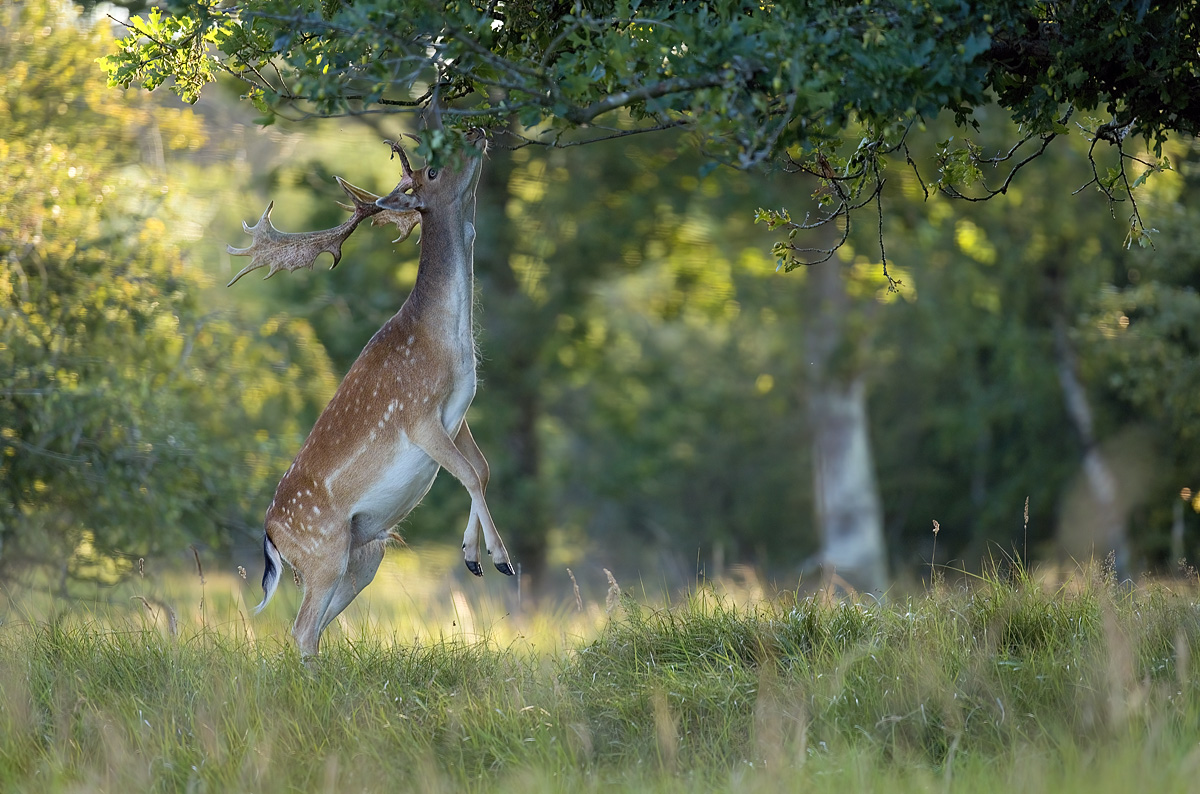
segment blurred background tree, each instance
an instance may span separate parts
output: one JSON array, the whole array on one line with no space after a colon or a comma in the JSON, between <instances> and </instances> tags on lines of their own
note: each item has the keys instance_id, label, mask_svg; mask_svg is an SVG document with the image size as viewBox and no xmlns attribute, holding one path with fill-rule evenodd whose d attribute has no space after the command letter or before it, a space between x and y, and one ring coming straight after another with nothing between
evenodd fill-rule
<instances>
[{"instance_id":1,"label":"blurred background tree","mask_svg":"<svg viewBox=\"0 0 1200 794\"><path fill-rule=\"evenodd\" d=\"M925 201L920 186L910 178L888 217L905 250L898 256L911 265L919 298L905 311L888 314L892 323L879 337L889 363L877 383L873 414L888 521L889 549L899 570L932 553L931 518L965 531L942 548L973 564L988 553L1038 557L1083 558L1115 549L1122 572L1172 568L1166 532L1181 487L1193 481L1200 458L1186 440L1196 393L1187 394L1190 335L1180 327L1200 280L1196 254L1179 246L1191 235L1177 226L1194 191L1196 150L1191 142L1172 151L1178 175L1164 180L1143 196L1159 226L1158 247L1130 250L1093 221L1107 200L1097 192L1067 195L1092 177L1085 147L1066 146L1014 183L1003 205ZM1155 390L1155 405L1174 399L1172 410L1152 408L1143 389ZM1096 471L1114 480L1107 490L1098 484ZM999 137L979 140L985 148L1001 145ZM1161 315L1155 303L1160 298L1173 308ZM870 251L875 237L864 233L861 245ZM1149 297L1140 313L1133 310L1141 296ZM1029 497L1028 532L1022 511Z\"/></svg>"},{"instance_id":2,"label":"blurred background tree","mask_svg":"<svg viewBox=\"0 0 1200 794\"><path fill-rule=\"evenodd\" d=\"M0 574L32 576L47 569L60 587L72 578L112 579L129 570L138 556L176 552L191 542L223 548L257 520L262 494L335 385L326 356L306 322L281 315L251 326L234 310L204 304L199 297L210 278L180 255L180 243L197 237L197 223L166 164L171 152L201 149L206 133L190 109L165 108L145 95L108 90L91 62L111 46L106 24L88 23L57 2L33 2L0 8L0 70L5 76L0 92L0 440Z\"/></svg>"}]
</instances>

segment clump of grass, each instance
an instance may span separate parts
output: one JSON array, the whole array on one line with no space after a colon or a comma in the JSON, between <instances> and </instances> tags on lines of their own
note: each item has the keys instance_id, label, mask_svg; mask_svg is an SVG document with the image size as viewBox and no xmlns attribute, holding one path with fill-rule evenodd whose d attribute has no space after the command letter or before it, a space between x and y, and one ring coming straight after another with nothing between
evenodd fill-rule
<instances>
[{"instance_id":1,"label":"clump of grass","mask_svg":"<svg viewBox=\"0 0 1200 794\"><path fill-rule=\"evenodd\" d=\"M448 634L419 637L354 627L327 644L316 664L304 665L282 631L254 638L234 621L220 622L213 576L207 622L183 626L177 638L155 626L66 617L0 626L0 790L376 790L406 780L406 787L450 791L519 788L526 792L605 787L632 791L929 789L1071 791L1077 774L1094 791L1116 790L1121 781L1183 791L1200 767L1200 665L1200 610L1194 590L1154 586L1126 592L1093 575L1050 592L1019 568L1010 577L996 574L908 599L834 602L792 594L747 605L706 589L667 609L616 596L610 620L594 636L532 646L518 636ZM574 599L550 621L580 614Z\"/></svg>"}]
</instances>

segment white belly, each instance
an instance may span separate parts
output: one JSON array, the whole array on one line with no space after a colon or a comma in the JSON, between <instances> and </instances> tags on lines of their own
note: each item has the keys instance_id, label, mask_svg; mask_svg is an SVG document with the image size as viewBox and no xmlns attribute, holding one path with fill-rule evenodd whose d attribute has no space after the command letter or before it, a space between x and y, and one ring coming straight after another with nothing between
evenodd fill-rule
<instances>
[{"instance_id":1,"label":"white belly","mask_svg":"<svg viewBox=\"0 0 1200 794\"><path fill-rule=\"evenodd\" d=\"M370 487L365 490L352 509L351 516L360 515L363 521L362 529L372 536L383 537L418 504L428 491L435 479L439 469L437 462L403 436L390 462L384 465Z\"/></svg>"},{"instance_id":2,"label":"white belly","mask_svg":"<svg viewBox=\"0 0 1200 794\"><path fill-rule=\"evenodd\" d=\"M433 484L440 466L402 432L398 443L394 446L389 460L379 467L377 474L352 507L351 514L356 526L357 542L386 537L390 530L418 505ZM468 375L460 378L442 407L441 415L444 427L452 439L456 436L475 393L476 377L472 366Z\"/></svg>"}]
</instances>

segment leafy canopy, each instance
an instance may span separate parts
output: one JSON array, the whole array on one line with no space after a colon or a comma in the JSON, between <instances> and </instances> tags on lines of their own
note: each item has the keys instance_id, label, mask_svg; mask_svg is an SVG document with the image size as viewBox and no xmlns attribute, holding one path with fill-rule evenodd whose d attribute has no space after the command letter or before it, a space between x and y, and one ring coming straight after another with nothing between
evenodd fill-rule
<instances>
[{"instance_id":1,"label":"leafy canopy","mask_svg":"<svg viewBox=\"0 0 1200 794\"><path fill-rule=\"evenodd\" d=\"M886 156L893 155L916 169L927 189L980 200L1004 193L1010 180L988 183L983 172L1001 165L1013 173L1075 125L1092 139L1118 145L1128 133L1142 134L1158 156L1169 133L1195 134L1200 125L1200 58L1194 9L1190 3L1143 0L1000 0L754 1L596 0L533 2L394 0L256 0L239 4L200 0L131 20L129 34L103 62L112 85L169 86L189 103L221 72L237 79L268 125L277 116L334 115L420 111L443 99L449 126L483 125L512 145L565 145L674 127L687 128L711 160L746 168L770 162L824 179L823 211L801 223L780 212L759 219L792 232L827 223L879 199ZM990 156L970 141L946 141L923 172L907 147L910 134L941 112L950 112L961 126L975 125L975 111L995 100L1020 125L1025 136L1013 150ZM1130 197L1131 183L1169 165L1162 159L1144 161L1143 174L1126 175L1123 149L1115 169L1095 169L1095 184L1114 201ZM809 252L794 245L791 237L775 249L784 264L810 263ZM1145 241L1134 204L1130 241ZM443 139L425 142L425 153L436 157Z\"/></svg>"},{"instance_id":2,"label":"leafy canopy","mask_svg":"<svg viewBox=\"0 0 1200 794\"><path fill-rule=\"evenodd\" d=\"M103 25L89 30L68 7L52 0L0 8L0 151L0 576L23 574L43 564L77 578L112 578L129 569L130 558L179 548L189 540L216 545L229 541L230 530L257 523L257 505L304 429L304 414L314 412L334 387L329 365L306 324L278 316L252 331L235 312L204 307L199 300L207 279L182 258L160 202L181 189L155 162L138 156L158 142L168 152L200 146L205 133L191 111L161 109L144 94L106 90L90 61L112 45Z\"/></svg>"},{"instance_id":3,"label":"leafy canopy","mask_svg":"<svg viewBox=\"0 0 1200 794\"><path fill-rule=\"evenodd\" d=\"M503 126L514 113L527 128L549 121L557 131L588 126L615 109L627 109L641 125L688 125L705 134L708 141L743 164L779 153L793 144L820 143L858 121L878 135L898 132L916 115L929 118L947 109L964 119L994 96L1021 122L1048 133L1067 104L1082 110L1098 109L1156 139L1171 131L1195 132L1200 119L1195 22L1189 4L1091 0L1069 4L1028 0L869 2L816 1L763 3L728 0L689 3L600 0L569 2L435 2L403 0L297 2L261 1L235 4L189 3L131 21L133 35L103 62L114 83L154 88L168 80L183 99L193 101L219 71L234 75L246 85L249 97L269 112L296 108L322 115L428 107L434 86L457 105L448 115Z\"/></svg>"}]
</instances>

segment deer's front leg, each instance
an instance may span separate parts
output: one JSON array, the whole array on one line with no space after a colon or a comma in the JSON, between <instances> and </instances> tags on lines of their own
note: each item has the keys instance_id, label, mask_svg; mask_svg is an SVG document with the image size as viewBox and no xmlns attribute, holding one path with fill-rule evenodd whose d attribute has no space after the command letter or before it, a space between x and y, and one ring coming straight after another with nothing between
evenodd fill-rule
<instances>
[{"instance_id":1,"label":"deer's front leg","mask_svg":"<svg viewBox=\"0 0 1200 794\"><path fill-rule=\"evenodd\" d=\"M490 476L490 470L486 460L471 434L465 419L464 419L454 439L455 446L468 460L478 475L482 490L486 493L486 489ZM482 576L482 570L478 561L479 532L481 523L473 503L464 533L462 546L467 567L477 576ZM472 550L473 554L468 554L468 549Z\"/></svg>"},{"instance_id":2,"label":"deer's front leg","mask_svg":"<svg viewBox=\"0 0 1200 794\"><path fill-rule=\"evenodd\" d=\"M471 513L464 539L464 561L469 570L476 575L482 575L478 552L478 528L482 528L486 549L498 571L507 575L514 575L507 551L490 515L485 499L484 490L488 474L487 465L464 422L457 435L460 442L470 450L469 455L453 441L436 417L431 416L411 429L410 438L437 463L463 484L472 498Z\"/></svg>"}]
</instances>

